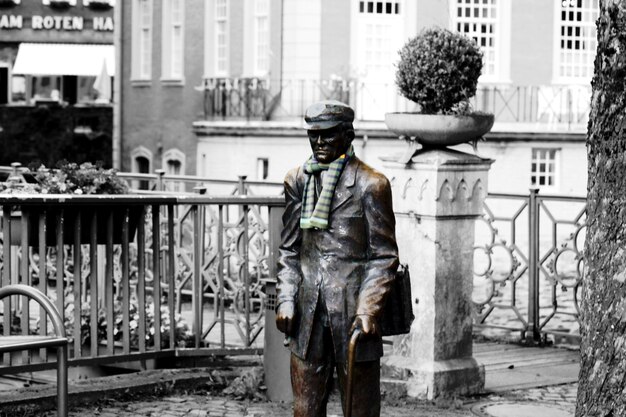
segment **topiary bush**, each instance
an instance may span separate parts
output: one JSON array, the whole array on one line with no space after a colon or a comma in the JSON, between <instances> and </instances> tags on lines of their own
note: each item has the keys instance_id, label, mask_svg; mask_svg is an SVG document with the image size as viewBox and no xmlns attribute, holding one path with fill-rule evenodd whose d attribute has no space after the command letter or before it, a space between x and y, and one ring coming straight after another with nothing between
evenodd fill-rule
<instances>
[{"instance_id":1,"label":"topiary bush","mask_svg":"<svg viewBox=\"0 0 626 417\"><path fill-rule=\"evenodd\" d=\"M421 108L421 113L428 114L456 114L466 112L468 108L468 100L475 95L478 81L482 68L482 53L475 41L459 33L441 28L431 28L423 31L418 35L407 42L399 52L400 60L397 67L396 82L401 94L408 99L417 103Z\"/></svg>"}]
</instances>

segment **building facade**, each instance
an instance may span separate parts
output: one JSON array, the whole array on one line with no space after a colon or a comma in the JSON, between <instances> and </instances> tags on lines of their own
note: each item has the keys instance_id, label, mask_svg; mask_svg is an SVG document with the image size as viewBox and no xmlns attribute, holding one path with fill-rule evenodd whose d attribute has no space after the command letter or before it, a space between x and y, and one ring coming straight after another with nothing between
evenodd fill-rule
<instances>
[{"instance_id":1,"label":"building facade","mask_svg":"<svg viewBox=\"0 0 626 417\"><path fill-rule=\"evenodd\" d=\"M112 127L112 89L115 70L114 35L114 12L115 0L1 0L0 5L0 165L18 161L25 165L37 161L51 166L63 158L79 162L101 160L107 165L111 165Z\"/></svg>"},{"instance_id":2,"label":"building facade","mask_svg":"<svg viewBox=\"0 0 626 417\"><path fill-rule=\"evenodd\" d=\"M191 126L203 114L202 95L197 90L204 77L204 40L205 2L201 0L129 0L122 3L121 15L120 70L121 75L120 120L120 130L121 144L119 161L123 170L137 172L153 172L157 169L164 169L171 174L192 174L195 167L196 148Z\"/></svg>"},{"instance_id":3,"label":"building facade","mask_svg":"<svg viewBox=\"0 0 626 417\"><path fill-rule=\"evenodd\" d=\"M509 172L519 180L501 182L515 188L501 191L526 191L531 185L557 192L584 194L586 181L584 137L589 108L590 87L595 51L595 24L599 0L451 0L434 2L427 0L368 1L296 0L191 0L184 3L179 26L171 22L164 11L182 2L174 0L131 0L123 5L124 82L122 105L123 168L138 171L163 168L167 171L231 179L242 173L258 179L280 179L294 154L307 156L306 143L297 141L301 115L308 104L321 99L337 99L348 103L356 109L360 138L367 138L365 151L370 162L377 166L375 148L394 149L401 145L386 133L381 122L388 111L410 111L415 107L397 94L394 77L397 52L407 39L425 28L436 25L462 32L475 39L484 52L484 68L473 107L496 114L496 125L478 151L495 158L493 186ZM169 61L183 63L180 72L183 82L173 83L168 75ZM261 134L250 134L250 129L275 132L273 139ZM183 34L179 47L171 46L178 30Z\"/></svg>"}]
</instances>

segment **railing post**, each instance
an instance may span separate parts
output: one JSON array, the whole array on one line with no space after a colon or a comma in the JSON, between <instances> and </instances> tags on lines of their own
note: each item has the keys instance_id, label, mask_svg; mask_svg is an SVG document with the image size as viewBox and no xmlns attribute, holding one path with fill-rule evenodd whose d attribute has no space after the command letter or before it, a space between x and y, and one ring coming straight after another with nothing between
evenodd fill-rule
<instances>
[{"instance_id":1,"label":"railing post","mask_svg":"<svg viewBox=\"0 0 626 417\"><path fill-rule=\"evenodd\" d=\"M532 343L540 342L539 315L539 267L538 263L539 257L539 202L538 198L539 188L531 188L529 196L529 291L528 314L528 328L526 333L530 333L530 339L528 334L523 335L527 342Z\"/></svg>"},{"instance_id":2,"label":"railing post","mask_svg":"<svg viewBox=\"0 0 626 417\"><path fill-rule=\"evenodd\" d=\"M237 194L241 196L246 195L247 195L247 191L246 182L247 176L245 175L239 175L238 177Z\"/></svg>"},{"instance_id":3,"label":"railing post","mask_svg":"<svg viewBox=\"0 0 626 417\"><path fill-rule=\"evenodd\" d=\"M280 243L280 238L282 227L282 216L284 212L284 206L269 206L268 227L269 235L268 239L269 245L269 261L268 266L270 278L275 279L277 271L278 252Z\"/></svg>"},{"instance_id":4,"label":"railing post","mask_svg":"<svg viewBox=\"0 0 626 417\"><path fill-rule=\"evenodd\" d=\"M7 180L17 180L17 182L20 182L20 178L19 169L21 167L21 163L17 162L13 162L12 164L11 162L12 172L12 173L9 179Z\"/></svg>"},{"instance_id":5,"label":"railing post","mask_svg":"<svg viewBox=\"0 0 626 417\"><path fill-rule=\"evenodd\" d=\"M197 205L193 207L193 212L194 230L193 235L194 249L193 270L192 291L193 295L192 306L192 314L193 318L192 329L194 337L194 346L199 349L200 345L202 328L202 297L203 293L201 271L201 258L203 250L202 246L200 225L201 223L199 206Z\"/></svg>"},{"instance_id":6,"label":"railing post","mask_svg":"<svg viewBox=\"0 0 626 417\"><path fill-rule=\"evenodd\" d=\"M165 189L164 178L163 178L165 174L165 170L161 169L154 170L157 175L157 179L156 190L159 191L164 191Z\"/></svg>"}]
</instances>

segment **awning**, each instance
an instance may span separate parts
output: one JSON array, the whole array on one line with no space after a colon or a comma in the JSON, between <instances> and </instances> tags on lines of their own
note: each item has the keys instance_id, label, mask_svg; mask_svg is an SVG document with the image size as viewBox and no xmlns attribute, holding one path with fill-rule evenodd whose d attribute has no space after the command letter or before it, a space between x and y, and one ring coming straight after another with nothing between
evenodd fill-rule
<instances>
[{"instance_id":1,"label":"awning","mask_svg":"<svg viewBox=\"0 0 626 417\"><path fill-rule=\"evenodd\" d=\"M102 71L104 61L109 75L113 77L115 70L115 57L113 45L82 44L26 43L21 42L13 69L13 74L34 75L65 75L88 76L98 76Z\"/></svg>"}]
</instances>

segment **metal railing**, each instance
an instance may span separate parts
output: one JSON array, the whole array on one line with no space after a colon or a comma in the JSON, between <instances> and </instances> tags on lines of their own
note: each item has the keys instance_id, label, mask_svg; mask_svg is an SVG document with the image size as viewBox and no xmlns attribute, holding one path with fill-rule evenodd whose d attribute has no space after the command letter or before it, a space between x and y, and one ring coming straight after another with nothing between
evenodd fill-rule
<instances>
[{"instance_id":1,"label":"metal railing","mask_svg":"<svg viewBox=\"0 0 626 417\"><path fill-rule=\"evenodd\" d=\"M540 195L535 188L528 195L490 194L485 204L485 213L481 221L477 222L474 261L475 268L473 301L476 308L475 324L488 335L495 329L518 331L523 339L538 341L552 335L556 341L562 340L573 343L579 342L579 299L582 281L583 251L586 227L586 200L580 197Z\"/></svg>"},{"instance_id":2,"label":"metal railing","mask_svg":"<svg viewBox=\"0 0 626 417\"><path fill-rule=\"evenodd\" d=\"M232 120L236 119L271 120L301 117L309 104L320 100L337 99L354 107L357 120L384 120L384 113L398 111L414 111L416 106L399 95L394 81L383 83L375 81L336 78L325 80L272 80L257 78L210 78L204 80L202 88L204 95L204 116L206 120ZM590 109L591 85L501 85L481 84L471 102L475 110L493 113L498 123L526 123L548 128L555 126L567 130L585 127Z\"/></svg>"},{"instance_id":3,"label":"metal railing","mask_svg":"<svg viewBox=\"0 0 626 417\"><path fill-rule=\"evenodd\" d=\"M168 174L160 168L153 173L118 172L118 176L127 181L133 193L146 194L156 192L161 194L166 193L173 193L178 196L182 193L195 194L226 195L280 195L283 190L283 184L279 182L247 179L247 176L239 176L237 180L219 179L195 175L180 175ZM0 182L10 180L20 183L28 181L25 177L30 171L19 162L15 162L8 166L0 166Z\"/></svg>"},{"instance_id":4,"label":"metal railing","mask_svg":"<svg viewBox=\"0 0 626 417\"><path fill-rule=\"evenodd\" d=\"M284 198L241 196L227 197L185 196L8 196L0 197L2 210L1 245L2 286L19 283L35 287L52 299L60 312L70 339L69 365L80 365L135 361L137 368L145 368L147 360L170 356L243 354L258 353L263 349L258 337L263 327L264 298L263 281L273 274ZM46 335L51 327L44 311L31 310L27 302L10 306L19 311L19 322L3 322L3 334L36 332ZM27 356L11 356L0 368L0 373L16 373L53 367L45 351Z\"/></svg>"},{"instance_id":5,"label":"metal railing","mask_svg":"<svg viewBox=\"0 0 626 417\"><path fill-rule=\"evenodd\" d=\"M284 199L280 197L180 195L99 196L1 195L0 255L2 286L19 283L35 287L52 299L62 315L70 342L70 365L134 362L138 369L148 366L146 361L163 357L261 353L263 347L259 337L264 328L264 280L274 277ZM527 339L537 340L551 336L576 339L585 221L585 199L542 195L535 190L529 195L490 194L485 205L485 215L476 227L474 298L476 328L485 331L496 329L518 332ZM29 309L25 302L11 304L21 318L16 323L4 318L2 332L49 334L51 326L44 311ZM54 364L42 350L29 356L11 356L0 368L0 374L52 368Z\"/></svg>"}]
</instances>

